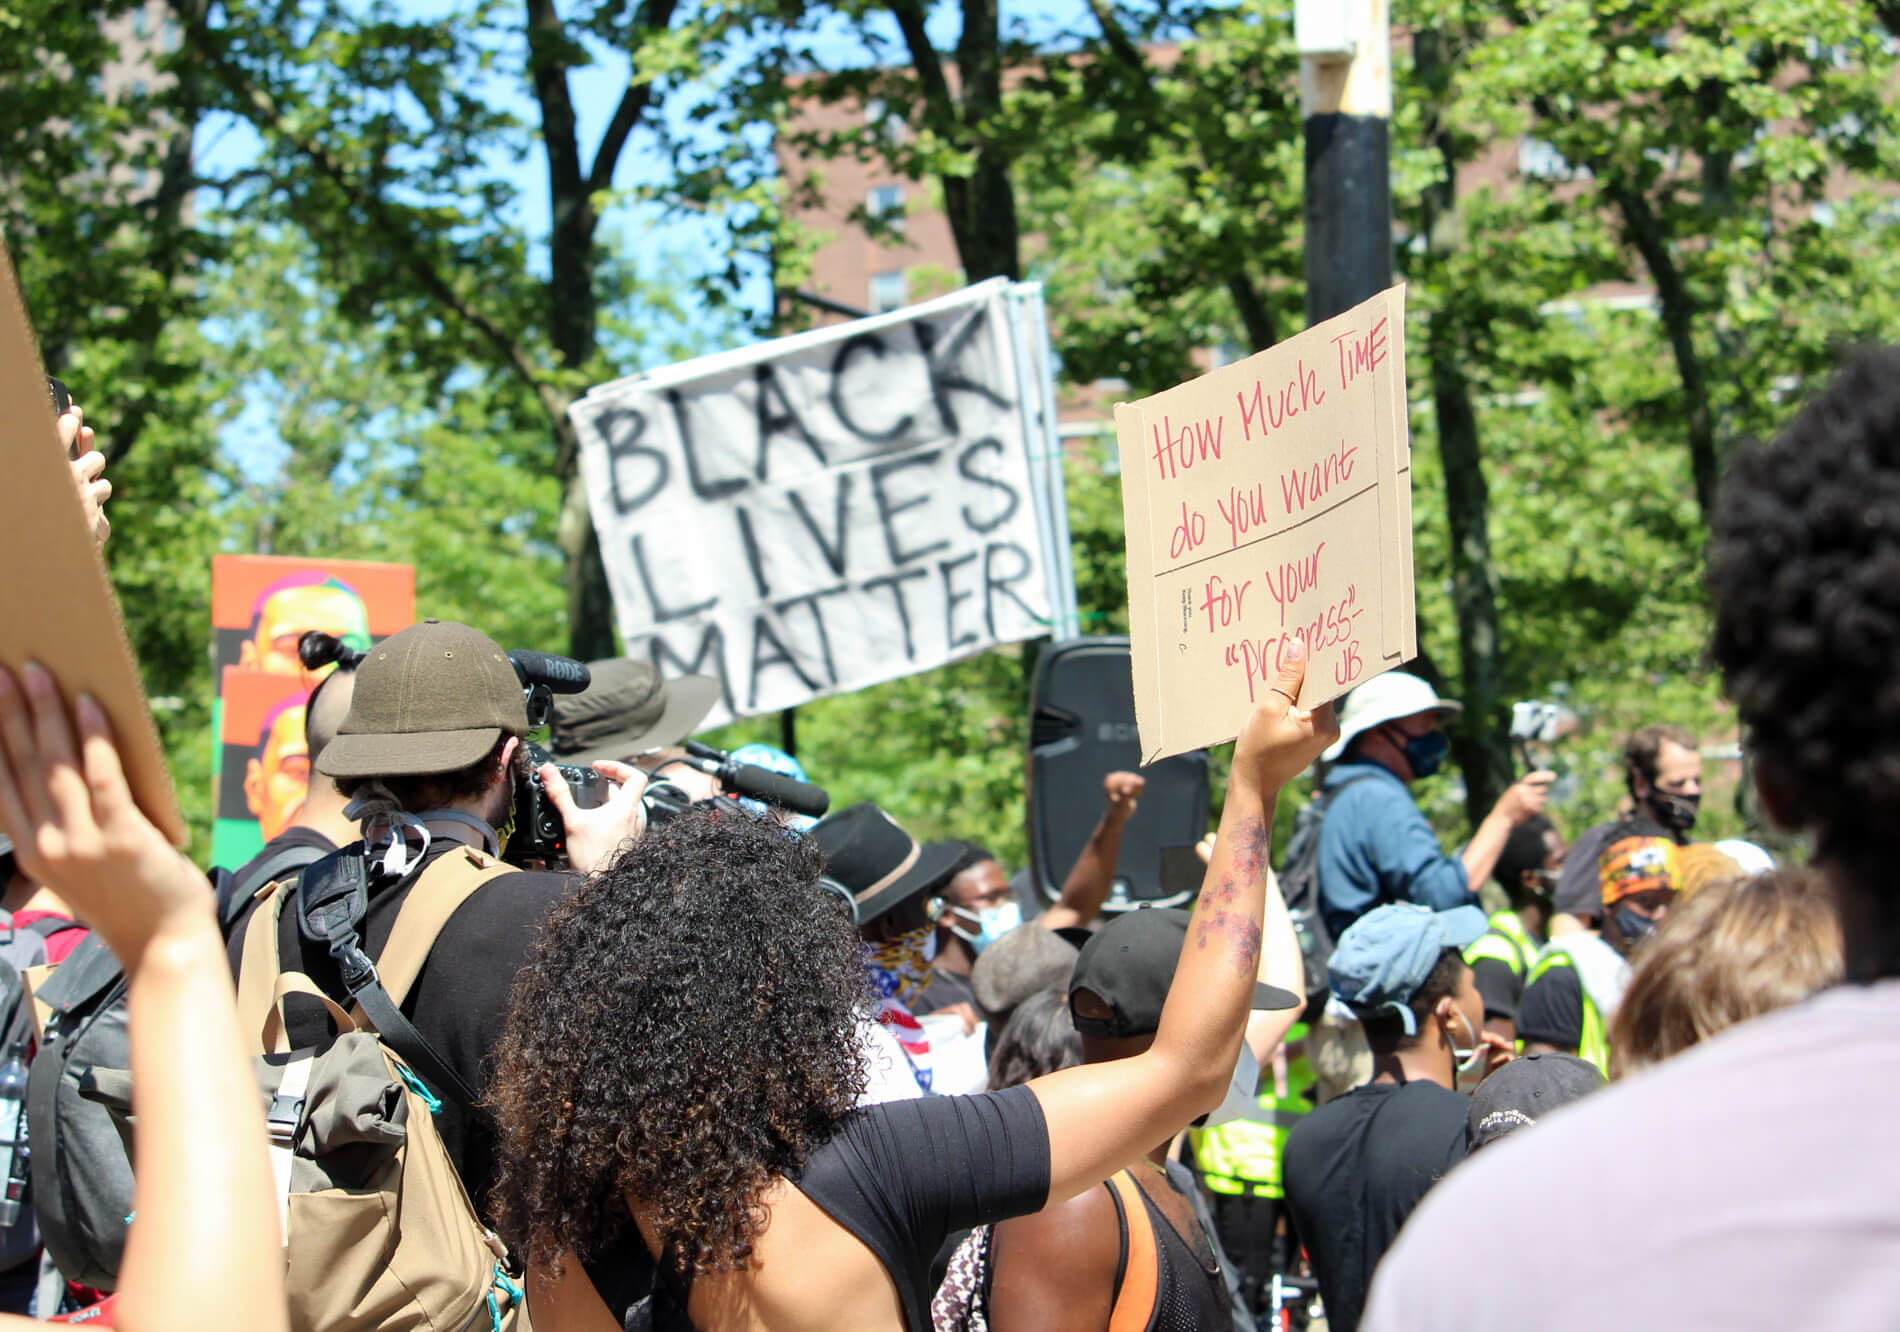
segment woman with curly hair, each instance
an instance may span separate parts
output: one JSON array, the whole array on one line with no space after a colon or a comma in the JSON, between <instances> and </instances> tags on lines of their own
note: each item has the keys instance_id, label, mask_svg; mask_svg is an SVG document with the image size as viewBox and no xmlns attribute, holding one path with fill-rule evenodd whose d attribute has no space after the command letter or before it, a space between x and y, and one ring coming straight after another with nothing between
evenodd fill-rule
<instances>
[{"instance_id":1,"label":"woman with curly hair","mask_svg":"<svg viewBox=\"0 0 1900 1332\"><path fill-rule=\"evenodd\" d=\"M1152 1048L1134 1058L1067 1069L1003 1091L852 1108L864 1076L854 1024L869 1000L853 924L818 884L820 865L810 846L769 825L693 813L650 832L552 914L517 986L491 1091L502 1141L495 1207L503 1231L530 1263L530 1306L538 1332L605 1332L619 1325L582 1264L604 1273L657 1261L668 1292L700 1329L927 1329L930 1262L949 1232L1032 1212L1096 1186L1221 1102L1235 1066L1255 991L1274 798L1338 733L1331 707L1294 709L1305 661L1294 653L1239 738L1217 844Z\"/></svg>"}]
</instances>

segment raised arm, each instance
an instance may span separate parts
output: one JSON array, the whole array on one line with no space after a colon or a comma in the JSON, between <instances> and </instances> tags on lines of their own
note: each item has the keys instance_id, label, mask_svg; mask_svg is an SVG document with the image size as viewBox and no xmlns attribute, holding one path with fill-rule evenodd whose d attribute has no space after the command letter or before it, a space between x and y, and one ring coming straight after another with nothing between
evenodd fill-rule
<instances>
[{"instance_id":1,"label":"raised arm","mask_svg":"<svg viewBox=\"0 0 1900 1332\"><path fill-rule=\"evenodd\" d=\"M1097 916L1112 890L1115 870L1125 826L1136 811L1138 800L1145 790L1145 778L1133 772L1111 772L1103 779L1106 807L1088 843L1066 879L1058 901L1038 917L1037 923L1050 930L1085 925Z\"/></svg>"},{"instance_id":2,"label":"raised arm","mask_svg":"<svg viewBox=\"0 0 1900 1332\"><path fill-rule=\"evenodd\" d=\"M1266 875L1261 957L1257 978L1259 982L1276 986L1301 997L1307 994L1303 961L1296 935L1275 875L1269 870ZM1303 1009L1252 1011L1247 1022L1245 1039L1258 1064L1264 1069L1292 1026L1300 1019Z\"/></svg>"},{"instance_id":3,"label":"raised arm","mask_svg":"<svg viewBox=\"0 0 1900 1332\"><path fill-rule=\"evenodd\" d=\"M1306 768L1339 732L1330 704L1311 711L1294 708L1306 665L1303 649L1288 651L1278 681L1247 722L1238 742L1216 843L1153 1046L1140 1056L1070 1069L1030 1082L1048 1122L1051 1165L1050 1202L1066 1199L1106 1178L1219 1104L1229 1083L1248 1019L1260 963L1273 808L1279 789Z\"/></svg>"},{"instance_id":4,"label":"raised arm","mask_svg":"<svg viewBox=\"0 0 1900 1332\"><path fill-rule=\"evenodd\" d=\"M240 1036L231 976L204 878L139 811L133 801L103 713L88 697L77 701L77 738L52 676L29 665L20 680L0 668L0 824L12 838L24 871L59 892L110 947L126 972L136 1139L134 1212L121 1273L117 1327L137 1332L211 1328L287 1329L283 1255L259 1093Z\"/></svg>"}]
</instances>

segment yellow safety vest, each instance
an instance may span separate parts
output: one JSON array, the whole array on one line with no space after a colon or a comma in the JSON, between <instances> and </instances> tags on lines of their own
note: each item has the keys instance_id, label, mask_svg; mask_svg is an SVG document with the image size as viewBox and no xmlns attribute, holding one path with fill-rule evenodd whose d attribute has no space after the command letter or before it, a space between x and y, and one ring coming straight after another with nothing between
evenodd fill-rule
<instances>
[{"instance_id":1,"label":"yellow safety vest","mask_svg":"<svg viewBox=\"0 0 1900 1332\"><path fill-rule=\"evenodd\" d=\"M1605 1078L1609 1078L1609 1047L1606 1023L1600 1010L1593 1001L1588 990L1580 981L1579 990L1582 1000L1583 1021L1580 1040L1577 1052L1578 1056L1595 1065ZM1574 963L1567 953L1552 948L1546 951L1533 966L1526 983L1526 990L1546 973L1560 966L1575 969Z\"/></svg>"},{"instance_id":2,"label":"yellow safety vest","mask_svg":"<svg viewBox=\"0 0 1900 1332\"><path fill-rule=\"evenodd\" d=\"M1286 1097L1275 1096L1271 1069L1262 1069L1264 1087L1251 1114L1213 1128L1190 1130L1190 1145L1204 1186L1212 1193L1273 1198L1283 1198L1282 1157L1288 1132L1314 1105L1305 1092L1317 1081L1308 1061L1303 1055L1288 1062ZM1307 1028L1298 1024L1288 1033L1288 1042L1303 1040Z\"/></svg>"},{"instance_id":3,"label":"yellow safety vest","mask_svg":"<svg viewBox=\"0 0 1900 1332\"><path fill-rule=\"evenodd\" d=\"M1481 958L1502 961L1519 980L1523 978L1537 956L1540 946L1532 940L1528 932L1515 912L1502 910L1490 918L1490 929L1466 948L1463 958L1468 965L1475 965Z\"/></svg>"}]
</instances>

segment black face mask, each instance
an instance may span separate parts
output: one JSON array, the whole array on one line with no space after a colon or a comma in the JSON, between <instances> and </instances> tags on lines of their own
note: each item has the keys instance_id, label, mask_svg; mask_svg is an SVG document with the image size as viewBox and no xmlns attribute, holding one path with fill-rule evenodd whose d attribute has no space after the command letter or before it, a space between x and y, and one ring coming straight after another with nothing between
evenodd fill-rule
<instances>
[{"instance_id":1,"label":"black face mask","mask_svg":"<svg viewBox=\"0 0 1900 1332\"><path fill-rule=\"evenodd\" d=\"M1647 802L1656 819L1664 828L1679 834L1685 834L1693 828L1697 820L1700 796L1669 792L1653 787Z\"/></svg>"}]
</instances>

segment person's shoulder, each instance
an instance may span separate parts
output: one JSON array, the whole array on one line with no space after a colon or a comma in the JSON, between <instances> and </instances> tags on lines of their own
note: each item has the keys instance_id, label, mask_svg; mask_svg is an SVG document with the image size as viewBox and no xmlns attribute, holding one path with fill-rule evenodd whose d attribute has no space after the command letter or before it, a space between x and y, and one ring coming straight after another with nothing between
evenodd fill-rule
<instances>
[{"instance_id":1,"label":"person's shoulder","mask_svg":"<svg viewBox=\"0 0 1900 1332\"><path fill-rule=\"evenodd\" d=\"M1392 794L1406 795L1408 789L1398 776L1379 764L1363 761L1338 764L1322 782L1322 790L1329 798L1329 807L1334 808L1364 800L1388 798Z\"/></svg>"},{"instance_id":2,"label":"person's shoulder","mask_svg":"<svg viewBox=\"0 0 1900 1332\"><path fill-rule=\"evenodd\" d=\"M441 934L455 944L486 949L495 947L510 953L525 952L548 913L576 889L582 877L572 872L509 870L481 884L447 921Z\"/></svg>"},{"instance_id":3,"label":"person's shoulder","mask_svg":"<svg viewBox=\"0 0 1900 1332\"><path fill-rule=\"evenodd\" d=\"M1287 1153L1290 1159L1295 1153L1296 1144L1302 1155L1309 1147L1349 1135L1356 1123L1371 1116L1396 1088L1391 1084L1368 1084L1353 1088L1317 1106L1300 1117L1287 1133Z\"/></svg>"}]
</instances>

